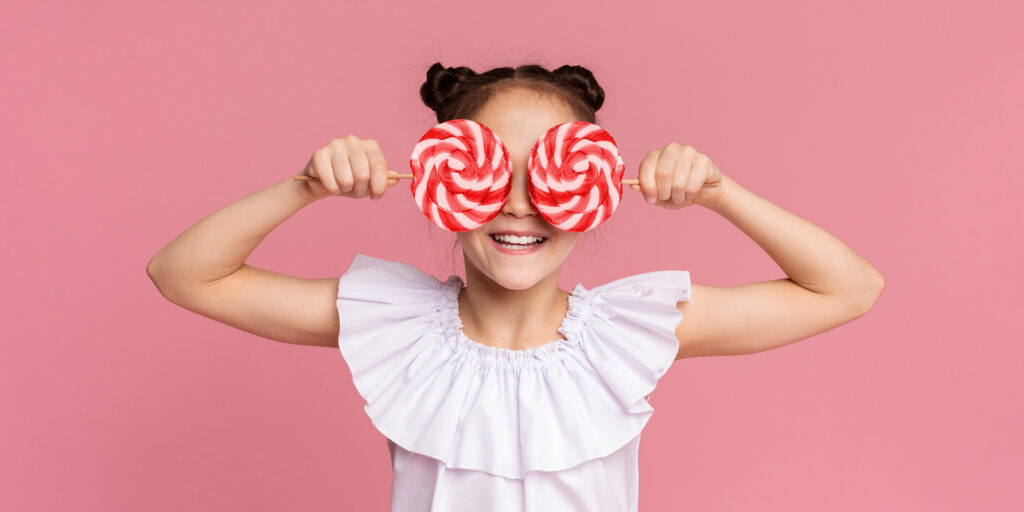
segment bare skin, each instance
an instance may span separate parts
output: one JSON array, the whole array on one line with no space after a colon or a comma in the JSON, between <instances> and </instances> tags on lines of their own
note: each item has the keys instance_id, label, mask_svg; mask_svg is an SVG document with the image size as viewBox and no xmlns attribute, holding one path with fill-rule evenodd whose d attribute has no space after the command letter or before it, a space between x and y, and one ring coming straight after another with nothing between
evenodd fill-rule
<instances>
[{"instance_id":1,"label":"bare skin","mask_svg":"<svg viewBox=\"0 0 1024 512\"><path fill-rule=\"evenodd\" d=\"M512 164L512 192L500 213L488 223L476 229L458 233L458 240L464 255L466 274L466 286L459 297L460 313L466 337L491 346L514 350L533 348L563 338L557 330L566 314L570 292L560 289L557 284L562 265L574 247L581 233L557 229L541 217L529 197L527 164L533 144L545 131L555 125L578 120L566 105L524 89L510 89L492 98L473 119L494 131L508 148ZM496 249L489 233L506 230L536 232L547 238L538 251L527 255L506 254Z\"/></svg>"},{"instance_id":2,"label":"bare skin","mask_svg":"<svg viewBox=\"0 0 1024 512\"><path fill-rule=\"evenodd\" d=\"M885 285L880 272L833 235L752 193L721 172L711 159L690 146L671 143L649 152L638 169L640 184L631 187L651 199L651 205L675 210L698 204L723 216L765 250L789 277L732 287L716 287L692 283L690 300L676 303L684 318L675 331L680 343L677 358L755 353L792 343L847 323L871 310ZM250 194L197 222L151 258L146 271L161 293L172 302L210 318L266 338L296 344L337 348L339 320L335 302L338 278L304 279L262 269L244 263L250 254L271 231L307 204L331 196L354 198L379 197L399 181L387 178L387 165L376 141L350 135L333 141L312 156L303 173L320 177L319 182L296 182L292 177ZM556 331L566 313L568 292L556 286L561 266L581 234L557 230L538 215L528 197L525 170L532 143L549 127L575 119L565 105L526 90L510 89L498 94L473 118L497 132L509 149L513 165L513 191L501 213L487 225L458 235L465 257L468 284L458 299L465 335L478 342L514 351L534 347L562 338ZM505 229L538 231L549 237L545 247L532 255L508 255L496 251L487 233Z\"/></svg>"}]
</instances>

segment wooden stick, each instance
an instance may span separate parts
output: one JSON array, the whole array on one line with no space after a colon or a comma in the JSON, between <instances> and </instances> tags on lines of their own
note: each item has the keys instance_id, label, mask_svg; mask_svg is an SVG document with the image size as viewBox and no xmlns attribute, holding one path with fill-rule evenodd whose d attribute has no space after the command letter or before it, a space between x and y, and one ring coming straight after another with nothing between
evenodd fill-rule
<instances>
[{"instance_id":1,"label":"wooden stick","mask_svg":"<svg viewBox=\"0 0 1024 512\"><path fill-rule=\"evenodd\" d=\"M406 174L394 173L393 171L389 171L388 179L414 178L412 174ZM319 181L318 178L306 175L298 175L293 178L294 180L305 181Z\"/></svg>"},{"instance_id":2,"label":"wooden stick","mask_svg":"<svg viewBox=\"0 0 1024 512\"><path fill-rule=\"evenodd\" d=\"M394 173L393 171L389 171L388 179L401 179L405 178L412 179L414 175L410 174L406 174ZM313 177L306 175L297 175L292 179L300 181L309 181L314 180L319 181L318 178ZM639 179L623 179L621 183L624 185L639 184Z\"/></svg>"}]
</instances>

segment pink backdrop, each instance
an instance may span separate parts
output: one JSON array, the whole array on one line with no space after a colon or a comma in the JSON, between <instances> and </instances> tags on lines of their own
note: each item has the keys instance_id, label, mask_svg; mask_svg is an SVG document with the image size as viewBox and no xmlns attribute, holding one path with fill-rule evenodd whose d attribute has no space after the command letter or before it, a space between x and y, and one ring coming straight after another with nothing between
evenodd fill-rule
<instances>
[{"instance_id":1,"label":"pink backdrop","mask_svg":"<svg viewBox=\"0 0 1024 512\"><path fill-rule=\"evenodd\" d=\"M279 2L33 2L6 3L0 10L3 76L4 333L0 364L0 510L383 510L389 498L390 470L384 438L373 429L338 349L293 346L250 335L175 306L160 295L143 270L151 255L206 214L300 170L314 150L347 133L379 139L392 169L405 170L411 144L436 120L417 95L427 67L436 60L481 71L499 65L574 63L591 68L608 94L598 120L618 139L631 177L646 152L672 141L696 146L741 185L838 236L882 271L888 287L873 311L859 320L790 346L756 355L682 360L674 365L651 398L656 411L641 443L641 510L722 510L1021 510L1022 439L1021 208L1013 200L1022 191L1022 7L1013 1L718 2L512 3L500 11L491 3ZM628 188L621 211L575 253L563 272L563 289L579 281L590 287L631 273L661 269L690 269L694 282L724 286L785 276L766 254L725 219L699 207L671 211L649 206ZM405 186L391 189L381 203L332 197L307 207L267 237L248 263L303 277L338 276L357 252L413 263L440 278L452 273L449 236L420 217Z\"/></svg>"}]
</instances>

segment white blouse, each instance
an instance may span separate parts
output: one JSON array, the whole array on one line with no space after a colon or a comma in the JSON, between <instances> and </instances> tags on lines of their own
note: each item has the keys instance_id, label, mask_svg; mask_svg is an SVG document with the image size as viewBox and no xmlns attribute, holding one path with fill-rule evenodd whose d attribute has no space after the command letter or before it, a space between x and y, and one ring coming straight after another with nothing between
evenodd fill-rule
<instances>
[{"instance_id":1,"label":"white blouse","mask_svg":"<svg viewBox=\"0 0 1024 512\"><path fill-rule=\"evenodd\" d=\"M570 295L567 314L558 330L565 337L534 348L517 350L488 346L465 337L459 315L458 296L465 283L455 274L443 282L411 265L358 254L339 281L337 306L340 319L339 346L373 425L386 437L393 468L391 511L509 511L638 511L638 449L641 431L654 411L646 399L673 362L679 348L675 330L683 317L676 303L690 299L689 271L665 270L631 275L588 290L577 282Z\"/></svg>"}]
</instances>

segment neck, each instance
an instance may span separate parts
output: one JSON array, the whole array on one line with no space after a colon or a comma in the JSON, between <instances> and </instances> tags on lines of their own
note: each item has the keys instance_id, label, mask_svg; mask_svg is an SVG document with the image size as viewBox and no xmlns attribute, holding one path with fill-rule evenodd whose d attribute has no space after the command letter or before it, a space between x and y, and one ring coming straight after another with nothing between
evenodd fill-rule
<instances>
[{"instance_id":1,"label":"neck","mask_svg":"<svg viewBox=\"0 0 1024 512\"><path fill-rule=\"evenodd\" d=\"M508 289L495 281L475 267L467 259L466 264L466 285L459 297L459 310L464 332L470 339L487 345L515 350L531 348L562 338L557 330L567 313L569 292L557 288L560 268L526 289Z\"/></svg>"}]
</instances>

